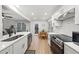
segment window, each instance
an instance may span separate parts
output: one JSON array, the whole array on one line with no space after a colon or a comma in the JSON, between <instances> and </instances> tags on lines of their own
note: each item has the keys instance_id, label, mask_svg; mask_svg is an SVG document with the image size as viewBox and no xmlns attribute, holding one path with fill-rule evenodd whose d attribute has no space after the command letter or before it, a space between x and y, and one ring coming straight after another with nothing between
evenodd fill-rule
<instances>
[{"instance_id":1,"label":"window","mask_svg":"<svg viewBox=\"0 0 79 59\"><path fill-rule=\"evenodd\" d=\"M26 31L26 24L24 23L17 23L17 32L21 32Z\"/></svg>"}]
</instances>

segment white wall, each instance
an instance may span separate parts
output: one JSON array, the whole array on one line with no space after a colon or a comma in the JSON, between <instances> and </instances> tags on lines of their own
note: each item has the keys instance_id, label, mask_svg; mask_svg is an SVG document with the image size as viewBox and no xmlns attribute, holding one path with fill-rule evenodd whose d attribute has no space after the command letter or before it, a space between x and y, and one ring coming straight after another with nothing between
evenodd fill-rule
<instances>
[{"instance_id":1,"label":"white wall","mask_svg":"<svg viewBox=\"0 0 79 59\"><path fill-rule=\"evenodd\" d=\"M2 38L2 25L3 27L2 20L2 6L0 4L0 38Z\"/></svg>"},{"instance_id":2,"label":"white wall","mask_svg":"<svg viewBox=\"0 0 79 59\"><path fill-rule=\"evenodd\" d=\"M6 30L4 29L11 27L9 26L14 25L15 29L16 27L16 21L9 19L3 19L3 30Z\"/></svg>"},{"instance_id":3,"label":"white wall","mask_svg":"<svg viewBox=\"0 0 79 59\"><path fill-rule=\"evenodd\" d=\"M68 19L64 21L63 22L62 26L60 27L56 27L54 30L54 32L59 33L65 34L71 36L72 36L72 31L78 31L79 33L79 25L76 25L75 22L74 18L69 18L71 19Z\"/></svg>"},{"instance_id":4,"label":"white wall","mask_svg":"<svg viewBox=\"0 0 79 59\"><path fill-rule=\"evenodd\" d=\"M44 29L47 33L48 31L48 22L47 21L37 20L35 21L31 21L31 25L30 28L31 26L30 30L31 28L31 33L34 34L35 32L35 26L34 28L35 24L38 24L39 28L39 32L43 30Z\"/></svg>"}]
</instances>

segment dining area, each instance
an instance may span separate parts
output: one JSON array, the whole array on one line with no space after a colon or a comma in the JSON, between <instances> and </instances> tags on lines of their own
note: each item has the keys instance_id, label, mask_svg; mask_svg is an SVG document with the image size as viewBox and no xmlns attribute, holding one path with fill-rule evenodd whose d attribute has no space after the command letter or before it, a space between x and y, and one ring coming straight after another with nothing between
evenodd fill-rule
<instances>
[{"instance_id":1,"label":"dining area","mask_svg":"<svg viewBox=\"0 0 79 59\"><path fill-rule=\"evenodd\" d=\"M39 32L38 35L39 39L42 39L47 40L48 38L48 33L43 30L44 31Z\"/></svg>"}]
</instances>

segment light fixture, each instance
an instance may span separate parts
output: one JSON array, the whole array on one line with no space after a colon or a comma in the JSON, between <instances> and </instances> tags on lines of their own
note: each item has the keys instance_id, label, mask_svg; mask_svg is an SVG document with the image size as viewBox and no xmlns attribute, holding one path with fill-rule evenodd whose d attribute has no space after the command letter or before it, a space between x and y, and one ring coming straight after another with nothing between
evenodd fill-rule
<instances>
[{"instance_id":1,"label":"light fixture","mask_svg":"<svg viewBox=\"0 0 79 59\"><path fill-rule=\"evenodd\" d=\"M44 15L47 15L47 13L46 11Z\"/></svg>"},{"instance_id":2,"label":"light fixture","mask_svg":"<svg viewBox=\"0 0 79 59\"><path fill-rule=\"evenodd\" d=\"M15 7L19 8L21 6L17 5Z\"/></svg>"},{"instance_id":3,"label":"light fixture","mask_svg":"<svg viewBox=\"0 0 79 59\"><path fill-rule=\"evenodd\" d=\"M33 11L32 14L33 15L34 15Z\"/></svg>"}]
</instances>

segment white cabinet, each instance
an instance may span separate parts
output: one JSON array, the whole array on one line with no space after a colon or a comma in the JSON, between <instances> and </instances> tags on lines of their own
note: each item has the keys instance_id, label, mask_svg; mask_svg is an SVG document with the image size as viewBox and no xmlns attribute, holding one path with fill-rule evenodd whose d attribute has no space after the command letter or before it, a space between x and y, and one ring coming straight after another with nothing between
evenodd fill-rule
<instances>
[{"instance_id":1,"label":"white cabinet","mask_svg":"<svg viewBox=\"0 0 79 59\"><path fill-rule=\"evenodd\" d=\"M22 39L17 42L13 45L14 50L14 54L23 54L25 51L26 40L22 38ZM27 48L26 47L26 49L27 49Z\"/></svg>"},{"instance_id":2,"label":"white cabinet","mask_svg":"<svg viewBox=\"0 0 79 59\"><path fill-rule=\"evenodd\" d=\"M76 6L72 5L64 5L61 9L61 13L63 9L63 13L70 11L69 10L74 8Z\"/></svg>"},{"instance_id":3,"label":"white cabinet","mask_svg":"<svg viewBox=\"0 0 79 59\"><path fill-rule=\"evenodd\" d=\"M75 24L79 24L79 5L77 6L75 6Z\"/></svg>"},{"instance_id":4,"label":"white cabinet","mask_svg":"<svg viewBox=\"0 0 79 59\"><path fill-rule=\"evenodd\" d=\"M78 52L77 52L73 49L65 44L64 45L64 54L78 54Z\"/></svg>"},{"instance_id":5,"label":"white cabinet","mask_svg":"<svg viewBox=\"0 0 79 59\"><path fill-rule=\"evenodd\" d=\"M1 51L0 54L12 54L13 52L13 46L11 46Z\"/></svg>"},{"instance_id":6,"label":"white cabinet","mask_svg":"<svg viewBox=\"0 0 79 59\"><path fill-rule=\"evenodd\" d=\"M0 10L2 10L2 5L0 5Z\"/></svg>"},{"instance_id":7,"label":"white cabinet","mask_svg":"<svg viewBox=\"0 0 79 59\"><path fill-rule=\"evenodd\" d=\"M48 28L49 32L52 32L53 30L53 25L54 27L53 22L52 20L48 22Z\"/></svg>"},{"instance_id":8,"label":"white cabinet","mask_svg":"<svg viewBox=\"0 0 79 59\"><path fill-rule=\"evenodd\" d=\"M62 21L56 21L55 19L54 24L56 26L62 26Z\"/></svg>"},{"instance_id":9,"label":"white cabinet","mask_svg":"<svg viewBox=\"0 0 79 59\"><path fill-rule=\"evenodd\" d=\"M58 19L58 17L59 17L63 14L67 12L71 9L75 8L75 6L73 5L65 5L61 7L53 16L54 18Z\"/></svg>"},{"instance_id":10,"label":"white cabinet","mask_svg":"<svg viewBox=\"0 0 79 59\"><path fill-rule=\"evenodd\" d=\"M28 47L28 37L26 35L23 39L25 40L23 40L25 44L24 47L24 53Z\"/></svg>"},{"instance_id":11,"label":"white cabinet","mask_svg":"<svg viewBox=\"0 0 79 59\"><path fill-rule=\"evenodd\" d=\"M26 34L26 36L19 38L20 39L12 44L12 45L1 51L0 50L0 54L24 54L28 47L28 36Z\"/></svg>"},{"instance_id":12,"label":"white cabinet","mask_svg":"<svg viewBox=\"0 0 79 59\"><path fill-rule=\"evenodd\" d=\"M63 6L52 16L54 20L52 20L54 25L55 26L59 26L57 27L62 26L62 23L64 19L63 16L65 14L70 10L74 8L76 8L72 5L66 5L68 6L65 5ZM60 20L60 18L61 18L61 19Z\"/></svg>"},{"instance_id":13,"label":"white cabinet","mask_svg":"<svg viewBox=\"0 0 79 59\"><path fill-rule=\"evenodd\" d=\"M0 38L2 38L2 34L3 28L2 17L2 6L0 4Z\"/></svg>"}]
</instances>

